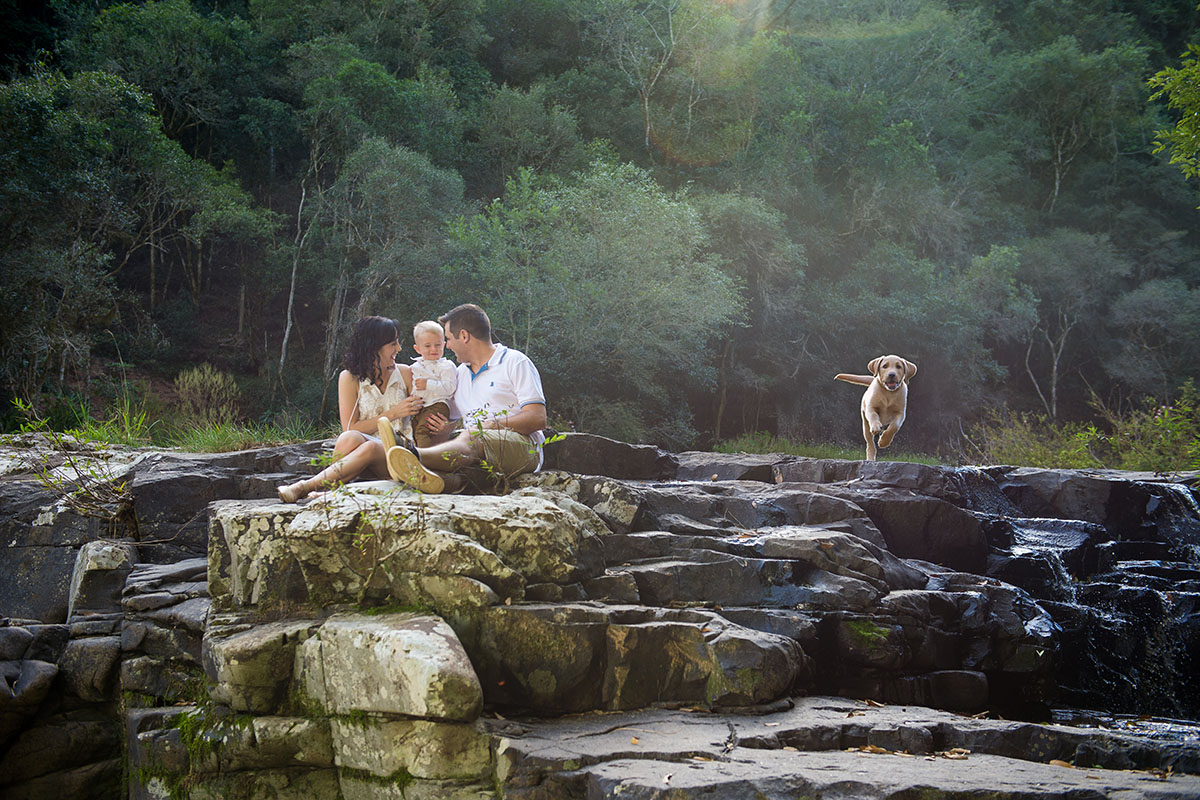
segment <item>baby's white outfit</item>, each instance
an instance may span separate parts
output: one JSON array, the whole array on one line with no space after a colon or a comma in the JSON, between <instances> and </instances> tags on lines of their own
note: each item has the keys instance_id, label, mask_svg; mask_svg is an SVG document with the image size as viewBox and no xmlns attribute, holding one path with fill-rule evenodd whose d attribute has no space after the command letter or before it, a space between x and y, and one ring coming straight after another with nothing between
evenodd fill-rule
<instances>
[{"instance_id":1,"label":"baby's white outfit","mask_svg":"<svg viewBox=\"0 0 1200 800\"><path fill-rule=\"evenodd\" d=\"M416 358L411 365L414 382L414 392L422 397L426 408L438 402L450 403L454 395L457 384L457 366L446 357L433 361L422 358ZM416 380L421 378L427 379L426 389L421 390L416 389Z\"/></svg>"}]
</instances>

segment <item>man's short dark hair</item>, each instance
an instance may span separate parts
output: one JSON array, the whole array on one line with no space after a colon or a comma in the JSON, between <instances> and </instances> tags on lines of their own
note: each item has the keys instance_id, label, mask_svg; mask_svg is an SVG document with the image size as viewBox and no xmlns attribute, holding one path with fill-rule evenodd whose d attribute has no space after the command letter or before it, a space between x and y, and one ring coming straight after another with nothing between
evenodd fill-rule
<instances>
[{"instance_id":1,"label":"man's short dark hair","mask_svg":"<svg viewBox=\"0 0 1200 800\"><path fill-rule=\"evenodd\" d=\"M438 318L438 322L448 326L451 333L456 335L463 329L467 330L473 338L480 339L490 343L492 330L489 317L479 305L468 303L455 307Z\"/></svg>"}]
</instances>

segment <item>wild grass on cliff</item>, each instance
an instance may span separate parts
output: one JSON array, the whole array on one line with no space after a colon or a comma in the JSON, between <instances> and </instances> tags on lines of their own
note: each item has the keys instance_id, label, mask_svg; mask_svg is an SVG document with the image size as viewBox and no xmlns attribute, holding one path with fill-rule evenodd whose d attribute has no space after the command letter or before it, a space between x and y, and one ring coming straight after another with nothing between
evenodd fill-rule
<instances>
[{"instance_id":1,"label":"wild grass on cliff","mask_svg":"<svg viewBox=\"0 0 1200 800\"><path fill-rule=\"evenodd\" d=\"M169 414L154 418L145 403L139 403L127 395L110 406L104 415L93 416L88 405L78 401L72 402L68 413L59 412L56 419L49 419L39 414L29 405L18 399L13 401L15 411L23 419L18 430L23 432L58 431L82 440L135 447L173 447L189 452L208 453L223 452L331 438L337 434L336 426L315 423L299 417L280 417L264 422L202 419Z\"/></svg>"},{"instance_id":2,"label":"wild grass on cliff","mask_svg":"<svg viewBox=\"0 0 1200 800\"><path fill-rule=\"evenodd\" d=\"M795 443L785 438L778 437L764 431L761 431L742 435L733 439L723 441L714 446L714 451L723 453L783 454L818 459L863 460L864 448L860 446L851 448L831 443ZM880 453L882 460L910 462L931 465L942 465L946 463L930 455L889 449Z\"/></svg>"}]
</instances>

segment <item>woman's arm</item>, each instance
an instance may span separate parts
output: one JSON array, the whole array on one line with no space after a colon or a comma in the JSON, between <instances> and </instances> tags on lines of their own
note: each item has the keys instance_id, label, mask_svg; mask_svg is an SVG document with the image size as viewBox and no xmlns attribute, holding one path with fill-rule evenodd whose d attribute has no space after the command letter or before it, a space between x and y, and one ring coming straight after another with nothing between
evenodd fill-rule
<instances>
[{"instance_id":1,"label":"woman's arm","mask_svg":"<svg viewBox=\"0 0 1200 800\"><path fill-rule=\"evenodd\" d=\"M343 431L358 430L365 430L366 426L358 427L362 421L358 419L357 413L358 389L358 382L348 370L342 370L338 377L338 395L339 417Z\"/></svg>"}]
</instances>

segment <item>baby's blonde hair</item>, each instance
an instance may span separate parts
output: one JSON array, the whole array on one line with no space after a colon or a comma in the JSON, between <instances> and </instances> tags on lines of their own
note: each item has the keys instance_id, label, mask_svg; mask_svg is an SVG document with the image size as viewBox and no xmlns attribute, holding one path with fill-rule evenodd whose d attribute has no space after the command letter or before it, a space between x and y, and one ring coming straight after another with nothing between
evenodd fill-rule
<instances>
[{"instance_id":1,"label":"baby's blonde hair","mask_svg":"<svg viewBox=\"0 0 1200 800\"><path fill-rule=\"evenodd\" d=\"M414 343L421 334L428 332L444 337L444 330L441 324L432 320L426 320L416 324L413 329L413 333Z\"/></svg>"}]
</instances>

